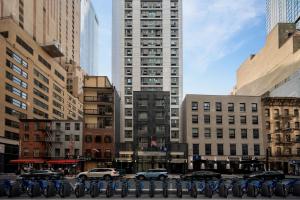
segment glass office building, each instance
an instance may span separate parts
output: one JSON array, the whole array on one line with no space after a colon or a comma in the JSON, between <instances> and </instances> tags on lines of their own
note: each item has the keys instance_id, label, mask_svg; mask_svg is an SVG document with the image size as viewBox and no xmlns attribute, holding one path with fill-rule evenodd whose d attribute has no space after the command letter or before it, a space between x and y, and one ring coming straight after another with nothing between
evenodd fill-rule
<instances>
[{"instance_id":1,"label":"glass office building","mask_svg":"<svg viewBox=\"0 0 300 200\"><path fill-rule=\"evenodd\" d=\"M99 53L98 46L99 48L99 41L98 39L100 35L99 28L99 23L92 4L90 0L82 0L81 3L81 19L80 42L80 66L90 75L95 75L96 73L97 63L98 56L95 54Z\"/></svg>"},{"instance_id":2,"label":"glass office building","mask_svg":"<svg viewBox=\"0 0 300 200\"><path fill-rule=\"evenodd\" d=\"M267 34L275 27L277 23L297 23L297 28L299 28L300 26L299 22L300 10L300 0L267 0L266 3L266 11L267 9L266 16L266 24Z\"/></svg>"}]
</instances>

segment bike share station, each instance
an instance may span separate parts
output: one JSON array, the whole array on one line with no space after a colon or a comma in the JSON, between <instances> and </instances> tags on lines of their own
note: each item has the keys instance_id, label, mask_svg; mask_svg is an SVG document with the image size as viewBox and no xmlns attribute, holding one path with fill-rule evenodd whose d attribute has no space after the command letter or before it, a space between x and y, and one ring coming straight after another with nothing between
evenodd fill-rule
<instances>
[{"instance_id":1,"label":"bike share station","mask_svg":"<svg viewBox=\"0 0 300 200\"><path fill-rule=\"evenodd\" d=\"M145 198L162 197L181 198L188 197L197 198L206 197L210 198L215 197L229 198L234 197L240 198L245 197L271 197L275 196L283 198L288 196L296 198L300 197L300 179L265 180L261 179L252 179L234 178L202 180L191 180L174 179L150 180L128 179L123 177L108 180L100 179L93 179L87 180L81 179L77 179L75 184L72 185L68 180L61 178L53 178L50 177L42 179L36 178L18 179L14 181L10 180L0 180L0 197L37 197L41 196L48 197L59 197L63 198L70 197L79 197L104 198L118 197Z\"/></svg>"}]
</instances>

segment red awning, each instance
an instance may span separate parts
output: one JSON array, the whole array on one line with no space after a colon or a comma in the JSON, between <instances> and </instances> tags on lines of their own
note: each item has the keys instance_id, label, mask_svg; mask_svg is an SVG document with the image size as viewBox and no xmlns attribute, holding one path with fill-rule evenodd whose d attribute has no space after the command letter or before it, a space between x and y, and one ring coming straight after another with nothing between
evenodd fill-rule
<instances>
[{"instance_id":1,"label":"red awning","mask_svg":"<svg viewBox=\"0 0 300 200\"><path fill-rule=\"evenodd\" d=\"M67 159L65 160L51 160L47 161L49 165L50 164L75 164L79 162L79 160Z\"/></svg>"},{"instance_id":2,"label":"red awning","mask_svg":"<svg viewBox=\"0 0 300 200\"><path fill-rule=\"evenodd\" d=\"M16 160L10 160L10 163L15 164L41 164L45 162L43 159L18 159Z\"/></svg>"}]
</instances>

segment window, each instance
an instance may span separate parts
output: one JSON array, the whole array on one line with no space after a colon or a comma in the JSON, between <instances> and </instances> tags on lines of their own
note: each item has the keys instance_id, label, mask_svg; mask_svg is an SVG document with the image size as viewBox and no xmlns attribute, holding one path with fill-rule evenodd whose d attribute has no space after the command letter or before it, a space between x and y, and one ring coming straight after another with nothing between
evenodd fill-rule
<instances>
[{"instance_id":1,"label":"window","mask_svg":"<svg viewBox=\"0 0 300 200\"><path fill-rule=\"evenodd\" d=\"M34 82L35 86L39 87L41 89L45 92L48 93L49 91L48 87L47 87L39 81L35 79L34 78Z\"/></svg>"},{"instance_id":2,"label":"window","mask_svg":"<svg viewBox=\"0 0 300 200\"><path fill-rule=\"evenodd\" d=\"M104 143L112 143L112 138L110 136L106 135L104 138Z\"/></svg>"},{"instance_id":3,"label":"window","mask_svg":"<svg viewBox=\"0 0 300 200\"><path fill-rule=\"evenodd\" d=\"M198 128L192 128L192 137L194 138L198 138L199 136Z\"/></svg>"},{"instance_id":4,"label":"window","mask_svg":"<svg viewBox=\"0 0 300 200\"><path fill-rule=\"evenodd\" d=\"M209 128L205 128L204 130L204 134L205 138L211 138L211 129Z\"/></svg>"},{"instance_id":5,"label":"window","mask_svg":"<svg viewBox=\"0 0 300 200\"><path fill-rule=\"evenodd\" d=\"M265 109L265 117L270 117L270 109Z\"/></svg>"},{"instance_id":6,"label":"window","mask_svg":"<svg viewBox=\"0 0 300 200\"><path fill-rule=\"evenodd\" d=\"M75 141L80 141L80 136L79 135L75 135Z\"/></svg>"},{"instance_id":7,"label":"window","mask_svg":"<svg viewBox=\"0 0 300 200\"><path fill-rule=\"evenodd\" d=\"M125 116L132 116L132 109L130 108L125 108Z\"/></svg>"},{"instance_id":8,"label":"window","mask_svg":"<svg viewBox=\"0 0 300 200\"><path fill-rule=\"evenodd\" d=\"M204 115L204 123L206 124L210 124L210 115Z\"/></svg>"},{"instance_id":9,"label":"window","mask_svg":"<svg viewBox=\"0 0 300 200\"><path fill-rule=\"evenodd\" d=\"M247 129L241 129L241 138L243 139L247 139Z\"/></svg>"},{"instance_id":10,"label":"window","mask_svg":"<svg viewBox=\"0 0 300 200\"><path fill-rule=\"evenodd\" d=\"M46 110L48 110L48 105L39 100L35 98L33 98L33 103L38 106Z\"/></svg>"},{"instance_id":11,"label":"window","mask_svg":"<svg viewBox=\"0 0 300 200\"><path fill-rule=\"evenodd\" d=\"M95 135L95 143L101 143L102 139L102 137L97 135L96 137Z\"/></svg>"},{"instance_id":12,"label":"window","mask_svg":"<svg viewBox=\"0 0 300 200\"><path fill-rule=\"evenodd\" d=\"M132 127L132 120L130 119L125 119L125 127Z\"/></svg>"},{"instance_id":13,"label":"window","mask_svg":"<svg viewBox=\"0 0 300 200\"><path fill-rule=\"evenodd\" d=\"M223 137L223 129L220 128L216 130L217 132L217 137L218 139L222 139Z\"/></svg>"},{"instance_id":14,"label":"window","mask_svg":"<svg viewBox=\"0 0 300 200\"><path fill-rule=\"evenodd\" d=\"M10 127L19 129L19 122L14 121L9 119L5 119L5 125Z\"/></svg>"},{"instance_id":15,"label":"window","mask_svg":"<svg viewBox=\"0 0 300 200\"><path fill-rule=\"evenodd\" d=\"M198 122L198 115L192 115L192 122L193 124L197 124Z\"/></svg>"},{"instance_id":16,"label":"window","mask_svg":"<svg viewBox=\"0 0 300 200\"><path fill-rule=\"evenodd\" d=\"M216 102L216 110L217 112L221 112L222 110L222 103L220 102Z\"/></svg>"},{"instance_id":17,"label":"window","mask_svg":"<svg viewBox=\"0 0 300 200\"><path fill-rule=\"evenodd\" d=\"M44 75L35 69L34 70L34 75L47 84L49 84L49 79Z\"/></svg>"},{"instance_id":18,"label":"window","mask_svg":"<svg viewBox=\"0 0 300 200\"><path fill-rule=\"evenodd\" d=\"M242 154L243 156L247 156L248 154L248 144L242 144Z\"/></svg>"},{"instance_id":19,"label":"window","mask_svg":"<svg viewBox=\"0 0 300 200\"><path fill-rule=\"evenodd\" d=\"M265 128L268 130L270 130L271 124L270 126L270 121L266 121L265 124Z\"/></svg>"},{"instance_id":20,"label":"window","mask_svg":"<svg viewBox=\"0 0 300 200\"><path fill-rule=\"evenodd\" d=\"M64 76L61 74L56 70L55 71L55 75L60 79L63 81L65 80Z\"/></svg>"},{"instance_id":21,"label":"window","mask_svg":"<svg viewBox=\"0 0 300 200\"><path fill-rule=\"evenodd\" d=\"M33 55L33 49L24 41L18 36L17 35L16 41L19 45L20 43L20 47L21 46L31 54Z\"/></svg>"},{"instance_id":22,"label":"window","mask_svg":"<svg viewBox=\"0 0 300 200\"><path fill-rule=\"evenodd\" d=\"M26 72L14 64L8 60L6 60L6 66L13 70L15 72L27 79L28 79L28 75L27 72Z\"/></svg>"},{"instance_id":23,"label":"window","mask_svg":"<svg viewBox=\"0 0 300 200\"><path fill-rule=\"evenodd\" d=\"M138 119L139 121L143 121L148 119L148 113L146 112L139 112L138 115Z\"/></svg>"},{"instance_id":24,"label":"window","mask_svg":"<svg viewBox=\"0 0 300 200\"><path fill-rule=\"evenodd\" d=\"M203 104L204 108L204 112L205 111L209 112L210 110L210 103L208 102L204 102L204 106Z\"/></svg>"},{"instance_id":25,"label":"window","mask_svg":"<svg viewBox=\"0 0 300 200\"><path fill-rule=\"evenodd\" d=\"M216 118L216 124L222 124L222 115L217 115Z\"/></svg>"},{"instance_id":26,"label":"window","mask_svg":"<svg viewBox=\"0 0 300 200\"><path fill-rule=\"evenodd\" d=\"M39 61L45 66L49 69L51 70L51 66L44 58L39 55L38 58Z\"/></svg>"},{"instance_id":27,"label":"window","mask_svg":"<svg viewBox=\"0 0 300 200\"><path fill-rule=\"evenodd\" d=\"M29 141L29 134L24 134L23 142L24 141Z\"/></svg>"},{"instance_id":28,"label":"window","mask_svg":"<svg viewBox=\"0 0 300 200\"><path fill-rule=\"evenodd\" d=\"M228 123L231 124L235 124L235 116L231 116L233 115L229 116L228 117Z\"/></svg>"},{"instance_id":29,"label":"window","mask_svg":"<svg viewBox=\"0 0 300 200\"><path fill-rule=\"evenodd\" d=\"M211 144L205 144L205 155L211 155Z\"/></svg>"},{"instance_id":30,"label":"window","mask_svg":"<svg viewBox=\"0 0 300 200\"><path fill-rule=\"evenodd\" d=\"M7 91L9 91L14 94L24 99L27 99L27 93L23 92L20 90L7 83L5 85Z\"/></svg>"},{"instance_id":31,"label":"window","mask_svg":"<svg viewBox=\"0 0 300 200\"><path fill-rule=\"evenodd\" d=\"M198 102L192 102L192 111L197 111L198 109Z\"/></svg>"},{"instance_id":32,"label":"window","mask_svg":"<svg viewBox=\"0 0 300 200\"><path fill-rule=\"evenodd\" d=\"M231 156L235 156L236 154L236 144L230 144L230 154Z\"/></svg>"},{"instance_id":33,"label":"window","mask_svg":"<svg viewBox=\"0 0 300 200\"><path fill-rule=\"evenodd\" d=\"M295 117L299 117L299 110L298 109L294 109L294 115Z\"/></svg>"},{"instance_id":34,"label":"window","mask_svg":"<svg viewBox=\"0 0 300 200\"><path fill-rule=\"evenodd\" d=\"M229 129L229 138L231 139L235 139L235 129Z\"/></svg>"},{"instance_id":35,"label":"window","mask_svg":"<svg viewBox=\"0 0 300 200\"><path fill-rule=\"evenodd\" d=\"M274 109L274 118L278 118L279 116L279 109Z\"/></svg>"},{"instance_id":36,"label":"window","mask_svg":"<svg viewBox=\"0 0 300 200\"><path fill-rule=\"evenodd\" d=\"M246 124L247 123L246 116L240 116L240 123L242 124Z\"/></svg>"},{"instance_id":37,"label":"window","mask_svg":"<svg viewBox=\"0 0 300 200\"><path fill-rule=\"evenodd\" d=\"M254 155L256 156L260 156L260 145L258 144L254 144Z\"/></svg>"},{"instance_id":38,"label":"window","mask_svg":"<svg viewBox=\"0 0 300 200\"><path fill-rule=\"evenodd\" d=\"M234 103L228 103L228 112L234 112Z\"/></svg>"},{"instance_id":39,"label":"window","mask_svg":"<svg viewBox=\"0 0 300 200\"><path fill-rule=\"evenodd\" d=\"M223 144L217 144L217 151L219 156L224 155Z\"/></svg>"},{"instance_id":40,"label":"window","mask_svg":"<svg viewBox=\"0 0 300 200\"><path fill-rule=\"evenodd\" d=\"M55 157L60 157L60 149L59 148L55 148Z\"/></svg>"},{"instance_id":41,"label":"window","mask_svg":"<svg viewBox=\"0 0 300 200\"><path fill-rule=\"evenodd\" d=\"M252 124L257 125L258 123L258 116L252 116Z\"/></svg>"},{"instance_id":42,"label":"window","mask_svg":"<svg viewBox=\"0 0 300 200\"><path fill-rule=\"evenodd\" d=\"M193 155L199 155L199 144L193 144Z\"/></svg>"},{"instance_id":43,"label":"window","mask_svg":"<svg viewBox=\"0 0 300 200\"><path fill-rule=\"evenodd\" d=\"M259 129L253 129L253 139L259 139Z\"/></svg>"},{"instance_id":44,"label":"window","mask_svg":"<svg viewBox=\"0 0 300 200\"><path fill-rule=\"evenodd\" d=\"M173 108L171 110L171 116L178 117L179 115L179 109Z\"/></svg>"},{"instance_id":45,"label":"window","mask_svg":"<svg viewBox=\"0 0 300 200\"><path fill-rule=\"evenodd\" d=\"M246 112L246 104L244 103L240 103L240 112Z\"/></svg>"},{"instance_id":46,"label":"window","mask_svg":"<svg viewBox=\"0 0 300 200\"><path fill-rule=\"evenodd\" d=\"M80 130L80 123L75 123L75 130Z\"/></svg>"},{"instance_id":47,"label":"window","mask_svg":"<svg viewBox=\"0 0 300 200\"><path fill-rule=\"evenodd\" d=\"M295 129L298 130L299 130L299 122L295 122Z\"/></svg>"},{"instance_id":48,"label":"window","mask_svg":"<svg viewBox=\"0 0 300 200\"><path fill-rule=\"evenodd\" d=\"M6 71L6 78L10 80L20 86L26 89L27 89L27 85L28 87L27 83L18 78L9 72Z\"/></svg>"},{"instance_id":49,"label":"window","mask_svg":"<svg viewBox=\"0 0 300 200\"><path fill-rule=\"evenodd\" d=\"M289 116L289 109L284 109L284 116Z\"/></svg>"},{"instance_id":50,"label":"window","mask_svg":"<svg viewBox=\"0 0 300 200\"><path fill-rule=\"evenodd\" d=\"M92 136L90 135L86 135L85 140L86 143L91 143L92 141Z\"/></svg>"},{"instance_id":51,"label":"window","mask_svg":"<svg viewBox=\"0 0 300 200\"><path fill-rule=\"evenodd\" d=\"M125 138L132 138L132 131L130 130L125 130Z\"/></svg>"},{"instance_id":52,"label":"window","mask_svg":"<svg viewBox=\"0 0 300 200\"><path fill-rule=\"evenodd\" d=\"M65 123L65 130L70 130L70 123Z\"/></svg>"},{"instance_id":53,"label":"window","mask_svg":"<svg viewBox=\"0 0 300 200\"><path fill-rule=\"evenodd\" d=\"M8 48L6 48L6 51L7 55L8 55L12 58L18 63L21 64L26 68L28 68L28 63L23 59L16 53L11 50Z\"/></svg>"},{"instance_id":54,"label":"window","mask_svg":"<svg viewBox=\"0 0 300 200\"><path fill-rule=\"evenodd\" d=\"M257 112L257 109L258 111L257 103L252 103L252 112Z\"/></svg>"},{"instance_id":55,"label":"window","mask_svg":"<svg viewBox=\"0 0 300 200\"><path fill-rule=\"evenodd\" d=\"M16 99L14 99L14 98L7 95L5 96L6 102L7 102L12 104L24 110L27 110L27 104L24 103Z\"/></svg>"},{"instance_id":56,"label":"window","mask_svg":"<svg viewBox=\"0 0 300 200\"><path fill-rule=\"evenodd\" d=\"M70 135L65 135L65 141L70 141Z\"/></svg>"},{"instance_id":57,"label":"window","mask_svg":"<svg viewBox=\"0 0 300 200\"><path fill-rule=\"evenodd\" d=\"M173 138L178 139L179 137L179 131L172 130L171 133L171 138L172 138L175 139Z\"/></svg>"}]
</instances>

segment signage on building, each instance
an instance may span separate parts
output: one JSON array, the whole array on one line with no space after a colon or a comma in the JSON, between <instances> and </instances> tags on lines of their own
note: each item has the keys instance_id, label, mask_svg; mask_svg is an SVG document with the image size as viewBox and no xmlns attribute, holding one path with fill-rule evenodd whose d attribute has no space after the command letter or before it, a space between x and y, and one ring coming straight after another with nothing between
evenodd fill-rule
<instances>
[{"instance_id":1,"label":"signage on building","mask_svg":"<svg viewBox=\"0 0 300 200\"><path fill-rule=\"evenodd\" d=\"M240 157L236 156L228 156L228 160L233 161L239 161L240 159Z\"/></svg>"},{"instance_id":2,"label":"signage on building","mask_svg":"<svg viewBox=\"0 0 300 200\"><path fill-rule=\"evenodd\" d=\"M242 156L242 160L252 160L252 156Z\"/></svg>"}]
</instances>

